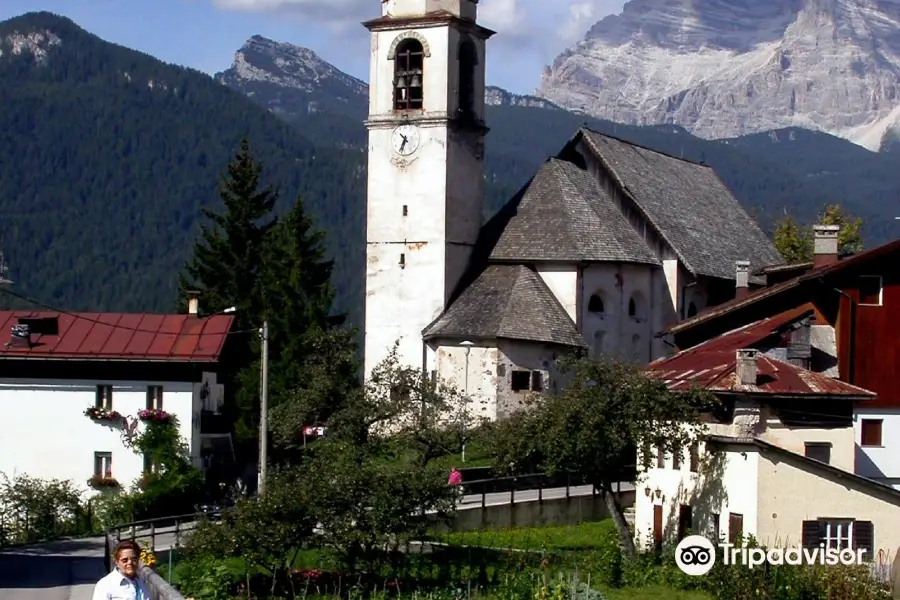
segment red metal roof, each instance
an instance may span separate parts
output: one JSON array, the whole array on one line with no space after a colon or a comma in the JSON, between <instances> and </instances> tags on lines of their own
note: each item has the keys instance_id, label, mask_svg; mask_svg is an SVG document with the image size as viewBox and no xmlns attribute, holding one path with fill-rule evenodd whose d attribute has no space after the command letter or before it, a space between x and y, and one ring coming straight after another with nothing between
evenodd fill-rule
<instances>
[{"instance_id":1,"label":"red metal roof","mask_svg":"<svg viewBox=\"0 0 900 600\"><path fill-rule=\"evenodd\" d=\"M800 307L771 318L756 322L650 364L645 371L652 377L662 380L673 390L686 390L696 386L714 392L738 392L767 394L775 396L835 396L865 398L874 398L875 394L869 391L783 361L761 354L757 358L757 385L739 385L736 375L736 355L738 350L755 347L768 337L785 331L789 326L812 313L808 307Z\"/></svg>"},{"instance_id":2,"label":"red metal roof","mask_svg":"<svg viewBox=\"0 0 900 600\"><path fill-rule=\"evenodd\" d=\"M214 362L218 360L234 319L233 315L218 315L199 317L182 314L68 313L21 311L0 311L0 359L20 358L33 359L160 361L179 362ZM57 318L59 335L32 333L28 346L11 344L13 326L17 325L20 319Z\"/></svg>"},{"instance_id":3,"label":"red metal roof","mask_svg":"<svg viewBox=\"0 0 900 600\"><path fill-rule=\"evenodd\" d=\"M736 298L713 307L695 316L684 319L664 329L666 333L679 333L700 324L717 318L754 303L760 300L774 296L795 288L808 281L815 280L848 270L869 260L884 256L900 250L900 238L872 249L849 256L835 263L822 267L810 269L793 278L769 287L753 290L748 296L741 298Z\"/></svg>"}]
</instances>

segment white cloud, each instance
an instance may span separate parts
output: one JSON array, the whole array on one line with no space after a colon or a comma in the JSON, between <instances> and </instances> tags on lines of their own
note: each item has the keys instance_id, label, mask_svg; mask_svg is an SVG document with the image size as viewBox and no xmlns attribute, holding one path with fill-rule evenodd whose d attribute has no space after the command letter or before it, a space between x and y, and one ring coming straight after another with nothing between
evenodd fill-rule
<instances>
[{"instance_id":1,"label":"white cloud","mask_svg":"<svg viewBox=\"0 0 900 600\"><path fill-rule=\"evenodd\" d=\"M380 15L377 3L370 0L212 0L213 5L224 10L251 12L264 12L281 13L305 21L322 25L334 30L342 30L351 25L356 26L362 21Z\"/></svg>"}]
</instances>

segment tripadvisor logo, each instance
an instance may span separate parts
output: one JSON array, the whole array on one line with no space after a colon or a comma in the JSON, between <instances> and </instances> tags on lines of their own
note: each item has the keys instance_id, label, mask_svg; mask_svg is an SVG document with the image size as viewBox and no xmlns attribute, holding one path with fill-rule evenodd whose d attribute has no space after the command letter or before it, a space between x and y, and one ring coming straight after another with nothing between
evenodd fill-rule
<instances>
[{"instance_id":1,"label":"tripadvisor logo","mask_svg":"<svg viewBox=\"0 0 900 600\"><path fill-rule=\"evenodd\" d=\"M865 549L853 550L848 548L842 550L826 549L824 544L816 548L793 548L789 549L737 548L732 544L718 544L722 551L722 564L727 565L743 564L751 569L764 564L785 565L816 564L834 566L839 564L846 565L858 565L863 563ZM693 535L683 539L676 548L675 557L676 563L680 570L689 576L699 576L708 573L713 567L716 561L716 548L710 540L703 536Z\"/></svg>"}]
</instances>

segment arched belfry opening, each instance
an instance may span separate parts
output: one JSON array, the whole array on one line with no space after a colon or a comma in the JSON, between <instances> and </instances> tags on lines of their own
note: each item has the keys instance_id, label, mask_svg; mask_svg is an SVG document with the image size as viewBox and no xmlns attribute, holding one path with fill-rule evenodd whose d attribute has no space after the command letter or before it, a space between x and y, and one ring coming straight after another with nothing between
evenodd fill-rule
<instances>
[{"instance_id":1,"label":"arched belfry opening","mask_svg":"<svg viewBox=\"0 0 900 600\"><path fill-rule=\"evenodd\" d=\"M424 100L423 87L424 65L424 50L421 42L414 38L409 38L402 41L397 47L394 62L394 110L419 110L423 108Z\"/></svg>"},{"instance_id":2,"label":"arched belfry opening","mask_svg":"<svg viewBox=\"0 0 900 600\"><path fill-rule=\"evenodd\" d=\"M459 46L458 59L459 72L457 112L461 118L475 118L476 84L475 80L478 61L477 48L472 40L464 37Z\"/></svg>"}]
</instances>

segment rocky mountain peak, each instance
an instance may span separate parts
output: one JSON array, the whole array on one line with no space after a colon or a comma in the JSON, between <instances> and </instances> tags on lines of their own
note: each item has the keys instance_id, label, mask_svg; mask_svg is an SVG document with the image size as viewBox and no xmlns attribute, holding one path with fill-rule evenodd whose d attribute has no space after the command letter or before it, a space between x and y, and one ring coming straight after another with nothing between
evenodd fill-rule
<instances>
[{"instance_id":1,"label":"rocky mountain peak","mask_svg":"<svg viewBox=\"0 0 900 600\"><path fill-rule=\"evenodd\" d=\"M25 54L30 54L38 64L43 64L47 58L48 51L55 46L59 46L62 42L61 38L48 30L41 31L16 31L0 36L0 58L8 53L13 56L19 56Z\"/></svg>"},{"instance_id":2,"label":"rocky mountain peak","mask_svg":"<svg viewBox=\"0 0 900 600\"><path fill-rule=\"evenodd\" d=\"M900 120L900 0L630 0L620 14L608 16L594 25L580 43L562 53L545 71L537 94L566 108L621 122L636 124L676 123L705 138L724 138L794 126L825 131L877 150L884 132Z\"/></svg>"}]
</instances>

